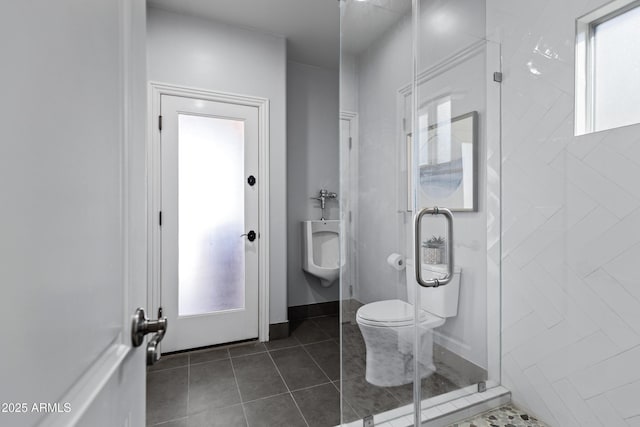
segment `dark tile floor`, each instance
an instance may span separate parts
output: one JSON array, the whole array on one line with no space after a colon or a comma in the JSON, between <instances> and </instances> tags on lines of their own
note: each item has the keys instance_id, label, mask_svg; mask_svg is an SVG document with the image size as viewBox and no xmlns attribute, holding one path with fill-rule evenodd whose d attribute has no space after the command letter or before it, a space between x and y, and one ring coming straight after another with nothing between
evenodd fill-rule
<instances>
[{"instance_id":1,"label":"dark tile floor","mask_svg":"<svg viewBox=\"0 0 640 427\"><path fill-rule=\"evenodd\" d=\"M163 356L160 362L147 370L147 425L172 427L255 426L298 426L321 427L334 426L340 423L340 328L337 316L326 316L291 322L291 337L266 343L254 342ZM378 387L365 382L366 349L358 327L345 316L346 323L342 324L343 342L343 405L344 421L348 422L412 403L413 384L397 387ZM424 398L448 392L469 384L469 379L454 377L446 366L438 366L438 372L422 381L422 393Z\"/></svg>"},{"instance_id":2,"label":"dark tile floor","mask_svg":"<svg viewBox=\"0 0 640 427\"><path fill-rule=\"evenodd\" d=\"M339 326L337 316L303 320L292 325L292 335L286 339L276 340L265 344L254 342L163 356L160 362L147 370L147 425L172 427L249 426L304 426L317 427L333 426L340 423L339 379L340 375ZM355 419L355 413L348 407L345 412Z\"/></svg>"}]
</instances>

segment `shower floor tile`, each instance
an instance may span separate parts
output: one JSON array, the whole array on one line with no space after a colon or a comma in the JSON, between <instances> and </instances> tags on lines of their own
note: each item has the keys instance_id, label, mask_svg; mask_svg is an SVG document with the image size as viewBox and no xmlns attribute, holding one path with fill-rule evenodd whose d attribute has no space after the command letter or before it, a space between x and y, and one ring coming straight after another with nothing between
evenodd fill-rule
<instances>
[{"instance_id":1,"label":"shower floor tile","mask_svg":"<svg viewBox=\"0 0 640 427\"><path fill-rule=\"evenodd\" d=\"M519 409L512 405L507 405L496 409L489 411L474 418L450 425L449 427L549 427L545 424L534 417Z\"/></svg>"}]
</instances>

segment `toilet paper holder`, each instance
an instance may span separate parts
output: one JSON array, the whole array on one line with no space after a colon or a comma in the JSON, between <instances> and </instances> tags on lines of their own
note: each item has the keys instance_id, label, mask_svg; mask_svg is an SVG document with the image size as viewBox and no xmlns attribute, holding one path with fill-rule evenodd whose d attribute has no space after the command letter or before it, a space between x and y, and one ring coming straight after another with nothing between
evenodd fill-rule
<instances>
[{"instance_id":1,"label":"toilet paper holder","mask_svg":"<svg viewBox=\"0 0 640 427\"><path fill-rule=\"evenodd\" d=\"M400 254L396 253L391 253L387 258L387 264L393 268L398 271L402 271L405 267L405 261L404 257Z\"/></svg>"}]
</instances>

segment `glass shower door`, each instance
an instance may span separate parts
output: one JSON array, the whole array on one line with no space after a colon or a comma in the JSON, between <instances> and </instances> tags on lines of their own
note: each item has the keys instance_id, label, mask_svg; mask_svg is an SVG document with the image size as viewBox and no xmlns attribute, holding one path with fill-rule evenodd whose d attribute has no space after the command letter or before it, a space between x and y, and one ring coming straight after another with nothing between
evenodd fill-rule
<instances>
[{"instance_id":1,"label":"glass shower door","mask_svg":"<svg viewBox=\"0 0 640 427\"><path fill-rule=\"evenodd\" d=\"M456 401L456 408L462 403L460 399L499 384L500 380L500 310L500 82L500 73L500 54L499 46L468 33L454 41L442 39L439 28L433 26L434 16L450 16L460 18L453 2L446 7L422 0L415 22L418 36L415 80L404 105L411 105L404 115L413 123L410 141L413 207L415 212L434 207L446 208L452 212L454 237L449 237L447 220L441 215L427 215L422 218L421 234L417 235L418 261L423 275L437 279L451 274L451 282L439 287L419 287L414 307L417 315L425 310L444 319L443 324L433 329L418 321L416 352L424 359L432 360L434 371L429 377L422 378L414 393L422 422L447 412L445 402ZM478 36L484 27L483 21L478 24ZM482 399L477 394L472 401Z\"/></svg>"},{"instance_id":2,"label":"glass shower door","mask_svg":"<svg viewBox=\"0 0 640 427\"><path fill-rule=\"evenodd\" d=\"M452 1L349 1L342 1L341 42L341 110L353 119L358 132L341 151L341 187L343 231L346 263L342 280L342 380L341 387L343 424L373 416L376 423L393 420L410 424L443 412L432 408L499 383L500 338L500 85L498 81L500 48L484 39L484 6L478 2ZM424 215L419 236L415 235L415 216L421 209L437 207L452 210L454 237L447 231L448 223L442 215ZM416 278L416 272L432 282L450 274L451 282L439 287L420 287Z\"/></svg>"},{"instance_id":3,"label":"glass shower door","mask_svg":"<svg viewBox=\"0 0 640 427\"><path fill-rule=\"evenodd\" d=\"M341 204L344 239L343 248L346 264L343 268L341 335L342 378L341 387L343 424L403 408L410 411L413 404L414 312L407 293L406 278L406 247L411 236L406 233L412 214L407 208L406 176L401 173L406 167L403 138L404 131L399 121L398 88L411 81L412 56L411 35L411 0L395 0L382 2L366 2L348 1L342 3L341 113L344 119L349 119L349 125L343 122L342 132L351 131L351 138L341 138Z\"/></svg>"}]
</instances>

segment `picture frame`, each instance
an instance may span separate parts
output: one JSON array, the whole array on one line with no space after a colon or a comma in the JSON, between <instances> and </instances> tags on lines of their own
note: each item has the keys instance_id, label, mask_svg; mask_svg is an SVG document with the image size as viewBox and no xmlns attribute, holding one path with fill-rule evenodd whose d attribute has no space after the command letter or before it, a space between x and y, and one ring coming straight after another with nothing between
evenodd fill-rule
<instances>
[{"instance_id":1,"label":"picture frame","mask_svg":"<svg viewBox=\"0 0 640 427\"><path fill-rule=\"evenodd\" d=\"M407 134L407 181L408 187L407 210L413 210L414 182L418 184L418 190L415 195L417 199L418 209L435 206L444 207L456 212L478 212L478 111L473 111L453 118L447 123L442 123L429 126L426 137L421 138L419 149L414 151L412 134ZM418 179L414 180L413 173L416 166L419 171ZM414 162L414 155L418 155L418 160Z\"/></svg>"}]
</instances>

